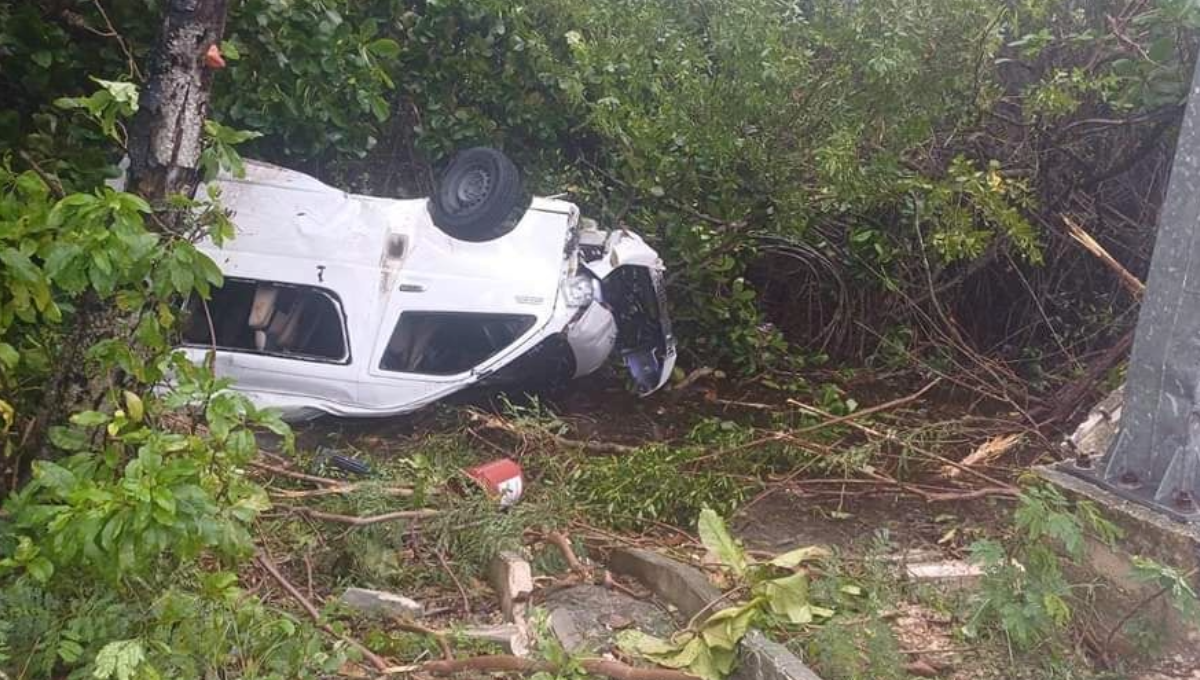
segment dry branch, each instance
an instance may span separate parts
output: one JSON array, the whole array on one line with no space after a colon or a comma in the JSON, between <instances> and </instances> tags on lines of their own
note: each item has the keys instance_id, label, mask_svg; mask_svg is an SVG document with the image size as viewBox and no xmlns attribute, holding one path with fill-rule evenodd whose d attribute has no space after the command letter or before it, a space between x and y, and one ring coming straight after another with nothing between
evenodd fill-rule
<instances>
[{"instance_id":1,"label":"dry branch","mask_svg":"<svg viewBox=\"0 0 1200 680\"><path fill-rule=\"evenodd\" d=\"M446 633L426 627L414 622L404 620L397 617L392 617L392 622L395 627L403 631L427 636L433 638L438 645L445 661L454 661L454 656Z\"/></svg>"},{"instance_id":2,"label":"dry branch","mask_svg":"<svg viewBox=\"0 0 1200 680\"><path fill-rule=\"evenodd\" d=\"M1070 236L1084 248L1102 262L1117 275L1123 285L1135 299L1141 299L1145 291L1145 284L1130 272L1070 216L1063 215L1062 219L1068 228Z\"/></svg>"},{"instance_id":3,"label":"dry branch","mask_svg":"<svg viewBox=\"0 0 1200 680\"><path fill-rule=\"evenodd\" d=\"M546 539L558 548L571 571L583 576L587 576L589 571L585 565L579 560L572 547L568 538L562 533L555 531L551 531L546 534Z\"/></svg>"},{"instance_id":4,"label":"dry branch","mask_svg":"<svg viewBox=\"0 0 1200 680\"><path fill-rule=\"evenodd\" d=\"M433 509L422 509L398 511L371 516L355 516L332 513L301 507L289 507L290 510L308 518L356 526L366 526L385 522L403 520L417 520L430 518L440 515L440 511Z\"/></svg>"},{"instance_id":5,"label":"dry branch","mask_svg":"<svg viewBox=\"0 0 1200 680\"><path fill-rule=\"evenodd\" d=\"M338 633L326 623L322 622L319 610L281 573L271 558L261 551L255 557L256 563L274 579L308 614L320 628L328 634L342 640L359 650L377 671L384 672L391 668L389 664L361 643L350 637Z\"/></svg>"},{"instance_id":6,"label":"dry branch","mask_svg":"<svg viewBox=\"0 0 1200 680\"><path fill-rule=\"evenodd\" d=\"M960 470L970 475L989 483L997 490L1004 490L1007 494L1015 495L1019 493L1018 489L1012 485L997 479L991 476L909 442L903 440L891 433L884 433L856 422L849 421L851 426L869 436L888 441L892 441L926 458ZM805 404L794 399L788 399L789 403L797 407L824 417L834 417L822 409Z\"/></svg>"},{"instance_id":7,"label":"dry branch","mask_svg":"<svg viewBox=\"0 0 1200 680\"><path fill-rule=\"evenodd\" d=\"M421 665L421 670L434 675L451 675L464 672L487 673L515 673L530 674L542 672L554 674L561 670L560 666L551 662L524 658L508 655L491 655L451 661L432 661ZM579 662L584 670L590 674L603 676L615 680L697 680L695 676L676 670L633 667L618 661L599 659L584 659Z\"/></svg>"}]
</instances>

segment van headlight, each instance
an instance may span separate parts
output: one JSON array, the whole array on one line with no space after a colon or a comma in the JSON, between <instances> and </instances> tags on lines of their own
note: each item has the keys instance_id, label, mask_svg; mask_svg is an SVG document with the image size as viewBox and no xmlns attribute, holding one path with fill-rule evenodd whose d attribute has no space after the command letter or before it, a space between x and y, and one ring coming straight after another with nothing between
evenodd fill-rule
<instances>
[{"instance_id":1,"label":"van headlight","mask_svg":"<svg viewBox=\"0 0 1200 680\"><path fill-rule=\"evenodd\" d=\"M588 275L577 275L565 279L562 285L562 292L566 305L570 307L585 307L596 299L596 281Z\"/></svg>"}]
</instances>

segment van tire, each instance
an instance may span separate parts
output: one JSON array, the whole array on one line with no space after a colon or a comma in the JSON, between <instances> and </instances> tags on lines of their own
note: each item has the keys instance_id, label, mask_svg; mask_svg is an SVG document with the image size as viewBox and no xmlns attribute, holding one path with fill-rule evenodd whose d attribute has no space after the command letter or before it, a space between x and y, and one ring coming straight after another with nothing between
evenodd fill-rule
<instances>
[{"instance_id":1,"label":"van tire","mask_svg":"<svg viewBox=\"0 0 1200 680\"><path fill-rule=\"evenodd\" d=\"M456 239L473 242L489 241L505 235L513 230L528 206L528 200L524 193L520 173L514 163L500 151L485 147L475 147L457 153L445 169L429 203L430 214L436 226L448 235Z\"/></svg>"}]
</instances>

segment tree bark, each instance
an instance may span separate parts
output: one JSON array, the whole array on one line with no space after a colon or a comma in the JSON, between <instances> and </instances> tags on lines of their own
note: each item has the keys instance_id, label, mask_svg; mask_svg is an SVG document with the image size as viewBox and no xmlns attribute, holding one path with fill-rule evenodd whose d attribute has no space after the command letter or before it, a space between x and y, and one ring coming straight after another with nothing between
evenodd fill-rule
<instances>
[{"instance_id":1,"label":"tree bark","mask_svg":"<svg viewBox=\"0 0 1200 680\"><path fill-rule=\"evenodd\" d=\"M128 153L130 164L125 190L140 195L159 210L151 227L173 229L184 217L163 209L167 198L174 195L193 196L199 183L199 162L202 149L203 124L207 116L212 75L204 57L211 47L219 43L225 27L227 0L169 0L149 63L148 78L140 98L140 107L131 127ZM119 377L100 372L86 360L87 351L101 340L132 334L139 315L118 310L115 305L89 290L77 302L76 312L63 335L56 369L48 381L41 404L21 449L51 460L58 455L48 443L49 427L64 423L73 412L99 408L107 391L118 386Z\"/></svg>"},{"instance_id":2,"label":"tree bark","mask_svg":"<svg viewBox=\"0 0 1200 680\"><path fill-rule=\"evenodd\" d=\"M197 188L204 122L207 116L213 70L206 65L205 54L223 35L226 17L227 0L170 0L151 58L147 85L131 130L129 149L130 165L126 189L157 205L170 195L192 196Z\"/></svg>"}]
</instances>

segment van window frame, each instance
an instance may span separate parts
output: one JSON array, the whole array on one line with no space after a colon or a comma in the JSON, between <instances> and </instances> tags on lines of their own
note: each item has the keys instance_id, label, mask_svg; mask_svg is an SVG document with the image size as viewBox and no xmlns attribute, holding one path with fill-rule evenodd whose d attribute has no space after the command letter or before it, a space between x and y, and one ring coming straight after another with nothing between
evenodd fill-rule
<instances>
[{"instance_id":1,"label":"van window frame","mask_svg":"<svg viewBox=\"0 0 1200 680\"><path fill-rule=\"evenodd\" d=\"M353 352L350 340L348 318L340 296L333 290L325 287L264 279L226 276L224 282L235 282L256 286L262 284L280 287L305 290L321 294L333 304L338 316L344 350L343 357L336 359L312 355L299 355L294 353L220 346L216 344L215 334L211 325L205 331L213 341L209 343L200 343L183 340L181 346L191 348L257 356L263 356L304 362L347 366L353 364ZM211 319L207 318L211 311L207 309L208 301L201 299L202 311L206 316L205 323L209 323ZM192 305L190 297L184 310Z\"/></svg>"},{"instance_id":2,"label":"van window frame","mask_svg":"<svg viewBox=\"0 0 1200 680\"><path fill-rule=\"evenodd\" d=\"M401 378L405 376L412 376L424 380L450 380L473 374L482 366L489 364L519 345L538 324L537 314L507 312L451 311L432 309L410 309L401 311L386 338L383 349L373 369L379 375L392 378ZM388 353L388 347L407 314L408 318L428 316L451 317L506 317L523 322L526 326L506 344L467 368L453 373L437 373L424 371L389 369L384 366Z\"/></svg>"}]
</instances>

